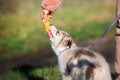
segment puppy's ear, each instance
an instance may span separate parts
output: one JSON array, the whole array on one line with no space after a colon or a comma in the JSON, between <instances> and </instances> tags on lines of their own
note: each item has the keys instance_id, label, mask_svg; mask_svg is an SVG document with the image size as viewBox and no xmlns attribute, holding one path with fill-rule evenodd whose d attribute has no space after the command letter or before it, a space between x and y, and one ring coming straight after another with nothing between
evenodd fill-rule
<instances>
[{"instance_id":1,"label":"puppy's ear","mask_svg":"<svg viewBox=\"0 0 120 80\"><path fill-rule=\"evenodd\" d=\"M70 48L72 44L72 37L66 37L64 42L64 46L67 46L65 47Z\"/></svg>"}]
</instances>

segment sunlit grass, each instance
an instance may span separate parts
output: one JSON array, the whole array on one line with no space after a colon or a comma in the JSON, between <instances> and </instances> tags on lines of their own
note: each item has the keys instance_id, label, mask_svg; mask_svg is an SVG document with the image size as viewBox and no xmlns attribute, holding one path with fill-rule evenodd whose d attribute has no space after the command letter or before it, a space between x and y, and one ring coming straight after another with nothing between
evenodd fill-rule
<instances>
[{"instance_id":1,"label":"sunlit grass","mask_svg":"<svg viewBox=\"0 0 120 80\"><path fill-rule=\"evenodd\" d=\"M18 9L16 13L4 14L1 13L0 16L1 16L0 21L1 25L0 23L0 48L1 58L8 57L14 55L22 54L23 53L27 53L33 51L33 52L44 46L48 45L49 41L45 34L43 27L43 25L40 18L40 5L38 9L38 3L32 2L31 3L32 0L29 2L27 2L25 1ZM89 1L86 0L82 2L77 0L72 2L73 1L69 1L65 0L61 8L54 14L52 19L50 22L56 26L57 28L68 31L72 36L75 39L83 39L94 38L100 35L105 28L103 27L106 26L114 18L115 14L115 4L113 0L109 1L109 4L103 1L93 0L96 2L92 3L93 2ZM98 32L97 30L97 34L93 34L95 33L91 30L95 30L100 27L101 25L102 27ZM28 4L29 3L29 5L25 5ZM81 35L81 37L78 36Z\"/></svg>"},{"instance_id":2,"label":"sunlit grass","mask_svg":"<svg viewBox=\"0 0 120 80\"><path fill-rule=\"evenodd\" d=\"M46 68L38 69L34 70L30 72L30 75L36 78L41 78L41 77L45 80L62 80L62 75L61 75L58 67L44 67ZM48 75L48 73L49 73L49 74Z\"/></svg>"},{"instance_id":3,"label":"sunlit grass","mask_svg":"<svg viewBox=\"0 0 120 80\"><path fill-rule=\"evenodd\" d=\"M1 49L0 47L1 56L4 57L1 55L8 56L12 54L14 55L15 54L23 53L36 50L37 49L41 46L42 44L42 46L46 45L47 39L47 38L44 32L42 25L42 23L40 23L39 14L36 14L35 16L31 15L27 15L18 13L16 14L6 14L2 16L0 21L1 21L2 24L1 25L0 36L1 40L0 38L0 43ZM39 16L36 17L36 15L37 15ZM37 46L38 48L36 48Z\"/></svg>"}]
</instances>

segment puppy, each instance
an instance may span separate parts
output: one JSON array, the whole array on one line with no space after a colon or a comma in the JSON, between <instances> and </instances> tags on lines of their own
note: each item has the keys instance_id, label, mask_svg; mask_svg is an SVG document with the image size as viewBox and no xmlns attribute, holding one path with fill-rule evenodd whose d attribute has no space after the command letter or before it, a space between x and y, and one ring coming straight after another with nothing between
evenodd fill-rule
<instances>
[{"instance_id":1,"label":"puppy","mask_svg":"<svg viewBox=\"0 0 120 80\"><path fill-rule=\"evenodd\" d=\"M108 64L104 58L100 55L95 52L90 50L86 48L77 47L74 42L72 38L73 37L70 37L68 33L64 31L57 30L55 27L56 26L51 25L53 26L50 26L50 28L52 35L50 38L51 44L53 50L56 54L57 55L60 68L61 74L62 72L63 80L111 80L110 72Z\"/></svg>"}]
</instances>

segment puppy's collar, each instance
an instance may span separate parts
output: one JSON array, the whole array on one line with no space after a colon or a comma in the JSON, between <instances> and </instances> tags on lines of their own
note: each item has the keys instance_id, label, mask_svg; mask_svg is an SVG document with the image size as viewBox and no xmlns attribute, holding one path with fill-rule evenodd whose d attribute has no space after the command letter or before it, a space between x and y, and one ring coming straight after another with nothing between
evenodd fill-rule
<instances>
[{"instance_id":1,"label":"puppy's collar","mask_svg":"<svg viewBox=\"0 0 120 80\"><path fill-rule=\"evenodd\" d=\"M62 54L67 50L70 48L67 48L63 50L58 52L59 54L58 55Z\"/></svg>"}]
</instances>

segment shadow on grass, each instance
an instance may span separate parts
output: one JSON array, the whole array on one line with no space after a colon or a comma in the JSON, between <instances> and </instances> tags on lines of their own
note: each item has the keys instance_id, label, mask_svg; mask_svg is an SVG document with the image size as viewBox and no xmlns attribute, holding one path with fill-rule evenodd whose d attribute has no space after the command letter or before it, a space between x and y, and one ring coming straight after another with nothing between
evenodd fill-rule
<instances>
[{"instance_id":1,"label":"shadow on grass","mask_svg":"<svg viewBox=\"0 0 120 80\"><path fill-rule=\"evenodd\" d=\"M37 68L27 65L25 65L15 68L13 68L12 71L19 71L22 75L23 73L23 77L24 76L29 80L46 80L42 77L38 77L40 78L36 77L32 76L34 75L30 75L30 72L35 69Z\"/></svg>"},{"instance_id":2,"label":"shadow on grass","mask_svg":"<svg viewBox=\"0 0 120 80\"><path fill-rule=\"evenodd\" d=\"M12 68L19 68L21 66L27 65L28 67L28 65L33 67L37 67L35 68L39 67L40 68L49 66L53 66L57 64L57 59L55 55L50 47L51 46L46 46L48 47L44 47L44 48L39 50L35 52L30 52L22 55L14 56L10 58L2 60L0 58L0 73L2 73L3 71L3 73L8 71Z\"/></svg>"},{"instance_id":3,"label":"shadow on grass","mask_svg":"<svg viewBox=\"0 0 120 80\"><path fill-rule=\"evenodd\" d=\"M36 77L32 75L30 75L30 73L33 69L34 70L46 67L52 66L56 66L57 62L57 59L55 55L50 47L51 46L46 46L48 47L44 47L44 48L39 50L35 52L30 52L23 55L14 56L10 58L2 60L0 58L0 74L4 75L5 74L11 72L9 71L16 72L18 71L18 74L22 74L27 80L46 80L42 77Z\"/></svg>"},{"instance_id":4,"label":"shadow on grass","mask_svg":"<svg viewBox=\"0 0 120 80\"><path fill-rule=\"evenodd\" d=\"M57 63L57 58L53 52L50 46L46 47L43 47L45 48L39 50L35 52L30 52L26 54L12 57L13 58L5 59L0 61L0 72L6 72L12 69L14 71L20 71L20 73L21 73L26 77L27 77L28 80L44 80L44 78L42 77L35 77L29 74L30 72L31 71L35 69L40 68L52 66L55 66ZM93 50L94 50L101 53L106 59L110 65L111 70L113 73L111 73L111 75L113 79L114 80L115 80L116 76L114 73L114 67L113 68L114 64L115 48L114 40L109 38L107 39L103 39L102 42L101 42L94 47ZM81 46L87 46L93 42L89 41L77 41L77 44ZM109 43L109 47L108 45Z\"/></svg>"}]
</instances>

